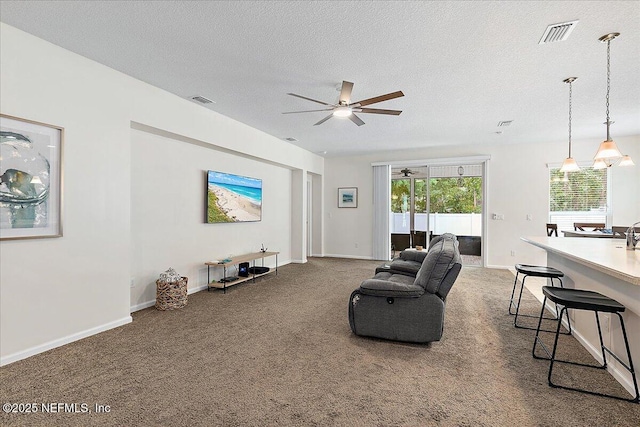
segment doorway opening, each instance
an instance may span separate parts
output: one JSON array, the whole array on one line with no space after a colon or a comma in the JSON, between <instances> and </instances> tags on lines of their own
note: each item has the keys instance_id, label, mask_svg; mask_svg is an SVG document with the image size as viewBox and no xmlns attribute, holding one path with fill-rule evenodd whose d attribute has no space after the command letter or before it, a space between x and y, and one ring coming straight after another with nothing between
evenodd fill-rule
<instances>
[{"instance_id":1,"label":"doorway opening","mask_svg":"<svg viewBox=\"0 0 640 427\"><path fill-rule=\"evenodd\" d=\"M484 164L449 164L412 167L391 167L391 206L390 231L392 256L407 248L426 248L431 239L444 233L454 233L458 238L460 252L465 266L483 266L482 249L484 174Z\"/></svg>"}]
</instances>

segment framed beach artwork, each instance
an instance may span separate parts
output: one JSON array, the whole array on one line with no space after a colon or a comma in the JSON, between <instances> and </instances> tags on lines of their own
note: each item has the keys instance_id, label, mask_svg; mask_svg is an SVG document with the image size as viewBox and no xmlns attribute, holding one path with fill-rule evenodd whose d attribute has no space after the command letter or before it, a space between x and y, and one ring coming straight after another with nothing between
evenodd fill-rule
<instances>
[{"instance_id":1,"label":"framed beach artwork","mask_svg":"<svg viewBox=\"0 0 640 427\"><path fill-rule=\"evenodd\" d=\"M350 187L346 188L338 188L338 208L357 208L357 187Z\"/></svg>"},{"instance_id":2,"label":"framed beach artwork","mask_svg":"<svg viewBox=\"0 0 640 427\"><path fill-rule=\"evenodd\" d=\"M6 115L0 113L0 240L57 237L62 236L62 154L64 129L60 127Z\"/></svg>"},{"instance_id":3,"label":"framed beach artwork","mask_svg":"<svg viewBox=\"0 0 640 427\"><path fill-rule=\"evenodd\" d=\"M209 170L207 174L207 208L206 223L250 222L261 221L262 203L262 179L253 178Z\"/></svg>"}]
</instances>

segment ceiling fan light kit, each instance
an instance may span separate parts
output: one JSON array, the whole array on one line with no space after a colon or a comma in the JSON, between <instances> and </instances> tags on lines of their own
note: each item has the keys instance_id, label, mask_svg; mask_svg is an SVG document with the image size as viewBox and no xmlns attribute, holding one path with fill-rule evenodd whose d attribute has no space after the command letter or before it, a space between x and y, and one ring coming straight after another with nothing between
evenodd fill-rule
<instances>
[{"instance_id":1,"label":"ceiling fan light kit","mask_svg":"<svg viewBox=\"0 0 640 427\"><path fill-rule=\"evenodd\" d=\"M332 114L337 117L346 117L350 116L353 112L353 110L349 107L344 107L342 106L335 109Z\"/></svg>"},{"instance_id":2,"label":"ceiling fan light kit","mask_svg":"<svg viewBox=\"0 0 640 427\"><path fill-rule=\"evenodd\" d=\"M404 96L404 94L400 91L395 92L351 103L351 94L354 83L343 80L340 90L339 100L337 104L332 104L317 100L293 93L288 93L288 95L296 97L327 106L327 108L315 110L285 112L282 114L288 114L312 112L327 111L332 112L327 116L313 125L313 126L322 124L334 116L343 118L347 118L360 127L366 123L353 113L357 113L393 115L398 115L403 111L399 110L390 110L371 108L361 108L365 106L393 99Z\"/></svg>"}]
</instances>

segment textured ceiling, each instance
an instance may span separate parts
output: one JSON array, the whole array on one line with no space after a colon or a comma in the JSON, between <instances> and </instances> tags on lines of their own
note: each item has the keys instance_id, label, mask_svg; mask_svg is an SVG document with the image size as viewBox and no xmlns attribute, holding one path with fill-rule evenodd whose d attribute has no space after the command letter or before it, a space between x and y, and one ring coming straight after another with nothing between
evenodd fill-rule
<instances>
[{"instance_id":1,"label":"textured ceiling","mask_svg":"<svg viewBox=\"0 0 640 427\"><path fill-rule=\"evenodd\" d=\"M622 35L612 42L612 75L611 112L613 137L640 134L640 1L511 1L377 2L363 1L321 2L276 1L244 2L105 1L41 2L3 0L0 4L1 21L182 97L201 95L217 102L206 107L279 138L294 137L300 147L329 156L385 150L456 144L529 143L567 140L568 86L561 81L571 76L580 77L573 85L573 139L605 137L606 46L597 38L614 30ZM337 101L337 87L343 79L354 82L353 101L401 90L406 96L369 107L404 110L400 116L360 114L366 125L358 127L348 120L334 118L319 126L312 126L327 113L281 114L286 111L316 109L320 105L286 95L291 92L332 103ZM578 23L567 41L544 45L537 44L548 25L577 19ZM501 120L514 120L510 127L497 128Z\"/></svg>"}]
</instances>

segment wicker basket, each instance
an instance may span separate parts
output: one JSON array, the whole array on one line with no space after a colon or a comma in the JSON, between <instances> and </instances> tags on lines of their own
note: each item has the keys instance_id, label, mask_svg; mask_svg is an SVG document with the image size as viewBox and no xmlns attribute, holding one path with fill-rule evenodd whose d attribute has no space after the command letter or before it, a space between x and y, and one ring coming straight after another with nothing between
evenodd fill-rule
<instances>
[{"instance_id":1,"label":"wicker basket","mask_svg":"<svg viewBox=\"0 0 640 427\"><path fill-rule=\"evenodd\" d=\"M182 277L182 279L173 283L160 280L156 280L157 289L156 302L155 307L159 310L170 310L182 308L187 305L187 287L188 277Z\"/></svg>"}]
</instances>

